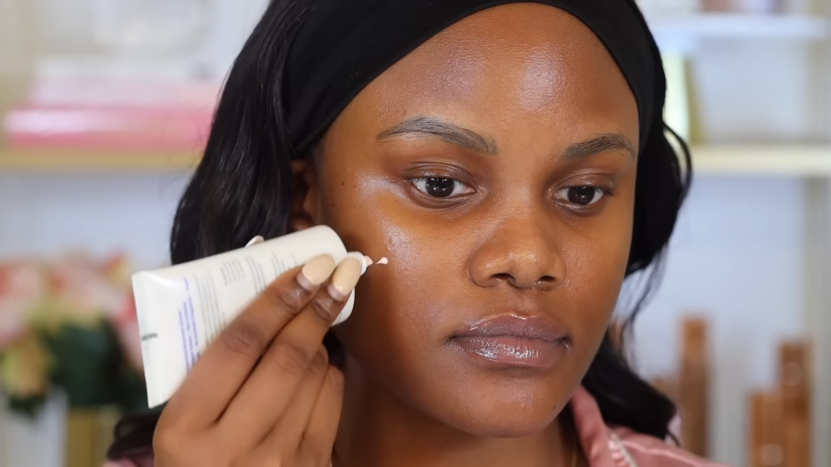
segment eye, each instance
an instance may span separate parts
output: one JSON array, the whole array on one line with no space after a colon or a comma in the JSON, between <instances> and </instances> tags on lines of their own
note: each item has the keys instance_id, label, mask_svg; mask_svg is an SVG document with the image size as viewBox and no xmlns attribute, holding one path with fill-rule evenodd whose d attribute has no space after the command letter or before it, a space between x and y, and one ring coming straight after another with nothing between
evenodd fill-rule
<instances>
[{"instance_id":1,"label":"eye","mask_svg":"<svg viewBox=\"0 0 831 467\"><path fill-rule=\"evenodd\" d=\"M439 198L449 198L462 195L472 191L467 185L457 180L449 178L434 177L418 178L411 180L418 190L432 197Z\"/></svg>"},{"instance_id":2,"label":"eye","mask_svg":"<svg viewBox=\"0 0 831 467\"><path fill-rule=\"evenodd\" d=\"M560 189L556 194L557 199L579 206L588 206L596 203L608 194L607 190L591 186L577 186Z\"/></svg>"}]
</instances>

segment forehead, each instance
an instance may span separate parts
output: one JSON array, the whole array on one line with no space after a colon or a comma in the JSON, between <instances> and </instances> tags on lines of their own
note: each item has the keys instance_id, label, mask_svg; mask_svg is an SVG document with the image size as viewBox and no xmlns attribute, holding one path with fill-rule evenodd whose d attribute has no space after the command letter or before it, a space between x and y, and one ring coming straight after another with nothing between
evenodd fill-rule
<instances>
[{"instance_id":1,"label":"forehead","mask_svg":"<svg viewBox=\"0 0 831 467\"><path fill-rule=\"evenodd\" d=\"M410 117L426 114L438 114L468 122L484 131L496 132L510 128L513 123L531 121L544 125L556 122L560 131L585 132L615 130L634 137L637 144L637 105L628 84L611 56L595 34L579 20L562 10L546 5L531 3L500 5L467 17L430 39L387 70L362 91L344 112L342 117L370 111L377 124L390 126Z\"/></svg>"}]
</instances>

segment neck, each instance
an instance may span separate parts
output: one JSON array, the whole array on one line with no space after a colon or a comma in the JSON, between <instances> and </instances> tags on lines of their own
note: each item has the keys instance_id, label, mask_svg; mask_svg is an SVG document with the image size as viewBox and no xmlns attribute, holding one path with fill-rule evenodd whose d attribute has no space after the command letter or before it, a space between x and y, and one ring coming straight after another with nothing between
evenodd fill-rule
<instances>
[{"instance_id":1,"label":"neck","mask_svg":"<svg viewBox=\"0 0 831 467\"><path fill-rule=\"evenodd\" d=\"M463 467L467 466L486 467L570 467L576 446L567 414L559 417L544 430L525 437L515 438L488 438L473 436L450 427L418 411L391 393L382 385L368 377L353 360L347 363L343 413L335 446L335 467Z\"/></svg>"}]
</instances>

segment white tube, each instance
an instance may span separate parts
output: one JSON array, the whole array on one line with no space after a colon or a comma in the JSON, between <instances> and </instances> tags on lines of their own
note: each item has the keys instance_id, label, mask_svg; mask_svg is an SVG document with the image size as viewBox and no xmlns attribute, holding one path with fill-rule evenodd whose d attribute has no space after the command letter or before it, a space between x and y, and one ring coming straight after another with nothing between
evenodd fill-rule
<instances>
[{"instance_id":1,"label":"white tube","mask_svg":"<svg viewBox=\"0 0 831 467\"><path fill-rule=\"evenodd\" d=\"M363 263L362 275L366 270L367 264L362 253L348 253L339 236L330 227L318 226L309 229L267 241L256 239L247 247L191 262L153 271L139 272L132 277L140 333L149 407L154 408L170 399L206 348L235 317L270 283L285 272L323 254L330 254L338 264L348 256L354 257ZM354 290L334 324L340 324L350 316L354 303Z\"/></svg>"}]
</instances>

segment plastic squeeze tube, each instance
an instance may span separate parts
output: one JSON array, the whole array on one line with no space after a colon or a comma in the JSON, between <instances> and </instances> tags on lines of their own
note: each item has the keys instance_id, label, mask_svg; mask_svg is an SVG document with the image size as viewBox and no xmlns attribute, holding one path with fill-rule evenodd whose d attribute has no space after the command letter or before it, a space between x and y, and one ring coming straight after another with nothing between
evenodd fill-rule
<instances>
[{"instance_id":1,"label":"plastic squeeze tube","mask_svg":"<svg viewBox=\"0 0 831 467\"><path fill-rule=\"evenodd\" d=\"M136 304L149 406L153 408L170 399L206 348L237 315L278 276L322 254L330 254L338 264L348 256L358 259L363 264L362 275L370 263L361 253L348 253L340 237L330 227L319 226L270 240L250 243L248 247L162 269L137 273L131 277ZM354 303L353 291L333 325L340 324L351 315Z\"/></svg>"}]
</instances>

